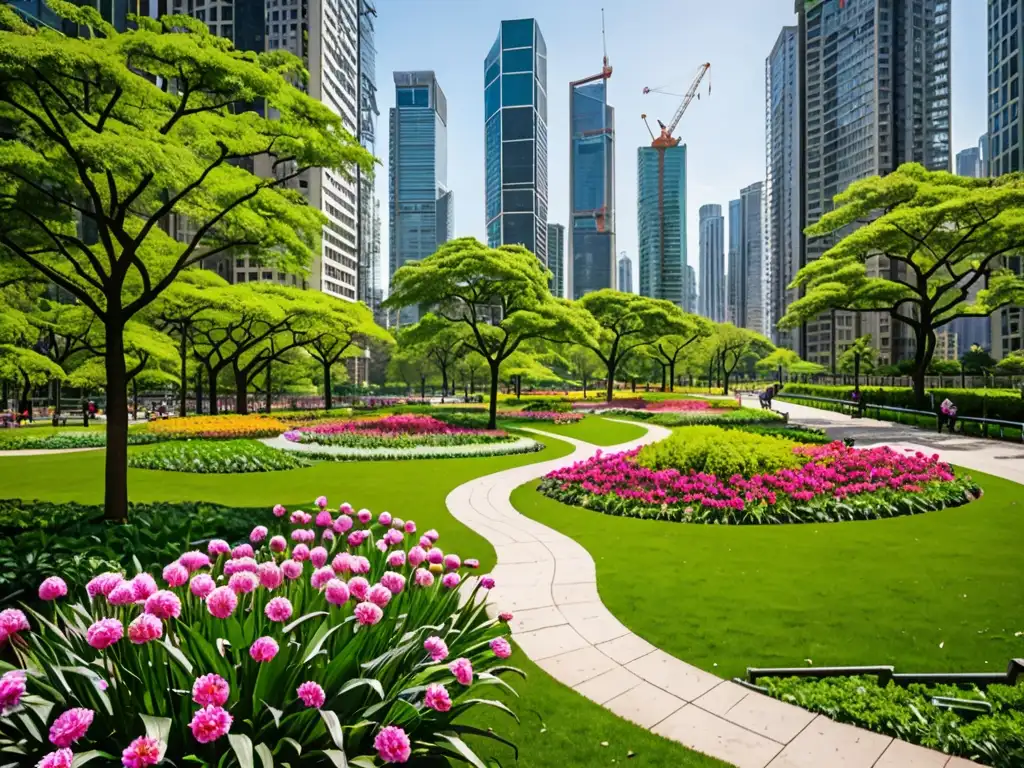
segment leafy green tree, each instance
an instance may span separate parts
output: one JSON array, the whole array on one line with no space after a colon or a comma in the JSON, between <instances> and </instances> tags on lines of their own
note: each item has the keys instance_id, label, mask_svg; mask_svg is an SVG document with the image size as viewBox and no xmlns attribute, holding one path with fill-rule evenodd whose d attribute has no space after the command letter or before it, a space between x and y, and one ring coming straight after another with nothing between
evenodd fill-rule
<instances>
[{"instance_id":1,"label":"leafy green tree","mask_svg":"<svg viewBox=\"0 0 1024 768\"><path fill-rule=\"evenodd\" d=\"M568 366L567 371L575 380L581 384L584 399L587 395L588 383L603 367L602 361L590 347L582 345L571 345L566 352L565 356Z\"/></svg>"},{"instance_id":2,"label":"leafy green tree","mask_svg":"<svg viewBox=\"0 0 1024 768\"><path fill-rule=\"evenodd\" d=\"M478 379L484 379L488 373L487 361L477 352L471 351L459 357L455 365L455 372L462 383L466 395L475 394L476 390L476 383Z\"/></svg>"},{"instance_id":3,"label":"leafy green tree","mask_svg":"<svg viewBox=\"0 0 1024 768\"><path fill-rule=\"evenodd\" d=\"M0 343L0 380L15 383L19 388L18 413L28 411L31 417L31 398L32 390L54 380L61 380L65 378L65 373L61 368L46 357L32 350L14 345Z\"/></svg>"},{"instance_id":4,"label":"leafy green tree","mask_svg":"<svg viewBox=\"0 0 1024 768\"><path fill-rule=\"evenodd\" d=\"M878 351L873 345L872 338L869 334L858 338L842 353L837 362L837 367L840 372L848 374L861 374L870 375L876 370L878 363Z\"/></svg>"},{"instance_id":5,"label":"leafy green tree","mask_svg":"<svg viewBox=\"0 0 1024 768\"><path fill-rule=\"evenodd\" d=\"M728 395L730 377L741 363L754 362L769 355L774 349L770 341L761 335L747 329L736 327L730 324L718 324L709 341L709 346L712 356L712 361L717 361L723 380L723 393Z\"/></svg>"},{"instance_id":6,"label":"leafy green tree","mask_svg":"<svg viewBox=\"0 0 1024 768\"><path fill-rule=\"evenodd\" d=\"M680 336L684 338L683 347L707 333L707 324L688 315L672 302L606 289L584 295L577 303L591 314L600 329L589 346L605 366L607 378L606 387L606 402L612 402L615 376L619 366L633 351L653 345L660 339L669 336ZM675 359L667 364L674 370Z\"/></svg>"},{"instance_id":7,"label":"leafy green tree","mask_svg":"<svg viewBox=\"0 0 1024 768\"><path fill-rule=\"evenodd\" d=\"M698 316L692 315L688 317L692 327L686 334L672 334L661 337L651 345L651 349L656 356L665 363L668 369L668 387L670 391L674 391L677 365L686 351L691 348L693 343L711 335L713 326L710 321Z\"/></svg>"},{"instance_id":8,"label":"leafy green tree","mask_svg":"<svg viewBox=\"0 0 1024 768\"><path fill-rule=\"evenodd\" d=\"M296 86L308 78L299 59L280 51L257 54L235 51L225 39L211 35L203 22L183 16L137 19L138 29L119 34L95 9L53 2L55 12L91 30L88 36L66 38L50 30L29 28L8 6L0 6L0 120L6 140L0 143L0 257L20 261L91 309L104 325L108 412L104 510L110 519L124 519L127 513L127 391L125 329L134 316L155 300L189 264L220 254L254 252L283 269L300 270L310 262L325 219L289 186L310 168L371 168L372 158L344 128L340 117ZM172 216L186 216L195 234L186 242L176 242L161 226ZM267 158L273 172L261 178L247 170L257 158ZM258 102L268 118L237 107Z\"/></svg>"},{"instance_id":9,"label":"leafy green tree","mask_svg":"<svg viewBox=\"0 0 1024 768\"><path fill-rule=\"evenodd\" d=\"M441 376L442 402L449 391L449 382L454 372L458 360L469 352L466 342L470 333L464 326L454 325L442 318L428 312L417 323L402 330L398 338L400 344L411 348L410 354L421 354Z\"/></svg>"},{"instance_id":10,"label":"leafy green tree","mask_svg":"<svg viewBox=\"0 0 1024 768\"><path fill-rule=\"evenodd\" d=\"M590 315L566 301L553 298L548 288L549 273L535 256L523 247L511 245L489 248L473 238L461 238L446 243L434 254L421 261L405 264L392 277L391 294L385 305L392 308L424 305L433 307L434 314L450 323L465 326L471 332L464 344L487 360L490 376L489 427L495 428L500 365L528 341L541 338L558 341L590 341L596 327Z\"/></svg>"},{"instance_id":11,"label":"leafy green tree","mask_svg":"<svg viewBox=\"0 0 1024 768\"><path fill-rule=\"evenodd\" d=\"M1011 376L1024 374L1024 352L1018 351L1012 353L997 363L995 367L997 373L1004 375L1011 375Z\"/></svg>"},{"instance_id":12,"label":"leafy green tree","mask_svg":"<svg viewBox=\"0 0 1024 768\"><path fill-rule=\"evenodd\" d=\"M806 295L794 302L780 322L780 327L794 327L830 309L864 312L884 312L913 330L916 345L912 373L915 397L920 406L925 400L924 378L936 348L936 330L957 317L985 317L1007 304L1024 303L1024 278L1003 267L1005 257L1019 254L1024 246L1024 176L1016 174L990 179L976 179L929 171L917 164L905 164L889 175L857 181L836 197L834 209L805 231L810 238L843 234L842 239L818 259L801 268L791 286L803 288ZM870 276L868 266L883 257L889 266L879 271L883 276ZM972 303L967 297L978 285L985 285Z\"/></svg>"},{"instance_id":13,"label":"leafy green tree","mask_svg":"<svg viewBox=\"0 0 1024 768\"><path fill-rule=\"evenodd\" d=\"M962 372L960 361L953 360L933 359L930 363L927 371L929 375L945 376L956 375Z\"/></svg>"},{"instance_id":14,"label":"leafy green tree","mask_svg":"<svg viewBox=\"0 0 1024 768\"><path fill-rule=\"evenodd\" d=\"M997 363L988 352L978 345L972 345L970 349L964 353L961 360L963 371L969 374L980 374L993 368Z\"/></svg>"}]
</instances>

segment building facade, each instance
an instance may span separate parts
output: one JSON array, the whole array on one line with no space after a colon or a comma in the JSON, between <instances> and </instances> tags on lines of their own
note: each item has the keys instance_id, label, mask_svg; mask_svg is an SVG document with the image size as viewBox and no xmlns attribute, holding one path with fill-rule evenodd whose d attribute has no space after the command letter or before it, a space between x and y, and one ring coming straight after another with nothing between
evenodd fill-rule
<instances>
[{"instance_id":1,"label":"building facade","mask_svg":"<svg viewBox=\"0 0 1024 768\"><path fill-rule=\"evenodd\" d=\"M617 290L626 293L633 293L633 266L632 261L624 250L619 257L617 266L618 270Z\"/></svg>"},{"instance_id":2,"label":"building facade","mask_svg":"<svg viewBox=\"0 0 1024 768\"><path fill-rule=\"evenodd\" d=\"M684 310L690 313L696 313L699 302L696 273L694 269L691 265L687 264L685 269L684 288Z\"/></svg>"},{"instance_id":3,"label":"building facade","mask_svg":"<svg viewBox=\"0 0 1024 768\"><path fill-rule=\"evenodd\" d=\"M1024 170L1024 118L1021 114L1021 84L1024 77L1024 33L1024 0L988 0L988 50L989 54L987 160L988 175L993 176ZM991 353L997 360L1024 347L1024 307L1008 307L993 314L991 320ZM1006 267L1024 275L1024 259L1016 255L1006 260Z\"/></svg>"},{"instance_id":4,"label":"building facade","mask_svg":"<svg viewBox=\"0 0 1024 768\"><path fill-rule=\"evenodd\" d=\"M406 262L427 258L454 235L454 213L453 194L447 184L447 102L433 71L395 72L396 106L390 110L389 129L389 266L391 275ZM401 309L399 320L401 325L417 322L420 313L414 306Z\"/></svg>"},{"instance_id":5,"label":"building facade","mask_svg":"<svg viewBox=\"0 0 1024 768\"><path fill-rule=\"evenodd\" d=\"M957 153L955 160L956 174L961 176L965 176L975 178L980 178L985 175L982 171L982 166L981 151L980 147L971 147Z\"/></svg>"},{"instance_id":6,"label":"building facade","mask_svg":"<svg viewBox=\"0 0 1024 768\"><path fill-rule=\"evenodd\" d=\"M775 325L785 313L786 307L799 297L799 291L787 289L799 268L799 245L801 236L799 158L801 140L800 127L799 47L797 26L783 28L766 62L766 176L765 201L768 250L766 255L767 295L766 305L770 319L771 336L775 344L792 349L797 346L793 331L779 331Z\"/></svg>"},{"instance_id":7,"label":"building facade","mask_svg":"<svg viewBox=\"0 0 1024 768\"><path fill-rule=\"evenodd\" d=\"M605 58L603 69L599 74L570 83L569 106L570 138L570 226L568 248L568 292L570 298L577 299L592 291L615 287L615 253L614 156L614 109L608 105L607 90L612 71Z\"/></svg>"},{"instance_id":8,"label":"building facade","mask_svg":"<svg viewBox=\"0 0 1024 768\"><path fill-rule=\"evenodd\" d=\"M741 328L746 318L746 271L742 263L742 205L740 199L729 201L728 216L728 260L726 321Z\"/></svg>"},{"instance_id":9,"label":"building facade","mask_svg":"<svg viewBox=\"0 0 1024 768\"><path fill-rule=\"evenodd\" d=\"M639 257L639 294L671 301L681 307L685 305L684 285L685 267L687 262L686 181L686 144L666 148L644 147L638 148L638 235Z\"/></svg>"},{"instance_id":10,"label":"building facade","mask_svg":"<svg viewBox=\"0 0 1024 768\"><path fill-rule=\"evenodd\" d=\"M566 228L563 224L547 223L548 267L553 276L548 284L553 296L561 298L566 298L565 284L566 262L565 246L566 242Z\"/></svg>"},{"instance_id":11,"label":"building facade","mask_svg":"<svg viewBox=\"0 0 1024 768\"><path fill-rule=\"evenodd\" d=\"M381 270L379 202L375 193L374 176L357 169L358 207L358 255L357 298L375 312L379 309L379 297L384 293L381 281ZM376 137L379 112L377 103L375 29L376 9L372 0L358 0L360 11L359 21L358 54L359 72L358 76L359 96L358 136L362 145L376 157Z\"/></svg>"},{"instance_id":12,"label":"building facade","mask_svg":"<svg viewBox=\"0 0 1024 768\"><path fill-rule=\"evenodd\" d=\"M842 2L797 0L800 56L800 135L803 139L799 154L801 231L832 209L834 197L856 180L890 172L904 162L917 161L932 170L951 170L950 135L950 0L846 0ZM878 347L881 364L908 359L915 353L912 333L885 313L833 313L820 316L802 328L797 350L805 359L833 367L838 354L857 337L870 333ZM818 258L833 244L836 236L811 239L801 236L798 266ZM879 256L868 263L868 275L899 278L896 266Z\"/></svg>"},{"instance_id":13,"label":"building facade","mask_svg":"<svg viewBox=\"0 0 1024 768\"><path fill-rule=\"evenodd\" d=\"M725 222L720 204L705 204L699 210L699 258L700 278L698 296L697 313L715 322L726 322L725 243Z\"/></svg>"},{"instance_id":14,"label":"building facade","mask_svg":"<svg viewBox=\"0 0 1024 768\"><path fill-rule=\"evenodd\" d=\"M485 59L485 215L488 243L492 247L504 244L520 244L536 254L544 265L548 262L547 229L548 210L547 47L539 26L533 18L501 21L498 36Z\"/></svg>"},{"instance_id":15,"label":"building facade","mask_svg":"<svg viewBox=\"0 0 1024 768\"><path fill-rule=\"evenodd\" d=\"M743 322L736 324L761 334L766 334L765 280L764 258L763 191L764 183L759 181L742 189L740 194L741 208L741 246L740 263L743 273L744 307Z\"/></svg>"},{"instance_id":16,"label":"building facade","mask_svg":"<svg viewBox=\"0 0 1024 768\"><path fill-rule=\"evenodd\" d=\"M992 328L992 321L991 317L965 318L961 317L954 320L942 329L951 333L957 341L957 348L961 356L974 346L978 346L988 351L992 346L991 336ZM983 137L978 146L956 153L956 171L957 175L979 178L986 176L983 161ZM966 301L972 303L976 301L979 291L986 286L983 281L977 281L968 290Z\"/></svg>"}]
</instances>

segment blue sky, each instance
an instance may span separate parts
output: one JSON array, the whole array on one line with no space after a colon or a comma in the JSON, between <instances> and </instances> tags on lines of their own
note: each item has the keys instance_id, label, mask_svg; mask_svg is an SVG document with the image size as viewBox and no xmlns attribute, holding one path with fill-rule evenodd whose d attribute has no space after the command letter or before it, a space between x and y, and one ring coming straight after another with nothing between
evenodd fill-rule
<instances>
[{"instance_id":1,"label":"blue sky","mask_svg":"<svg viewBox=\"0 0 1024 768\"><path fill-rule=\"evenodd\" d=\"M565 224L568 217L568 82L597 72L601 65L601 7L605 9L608 53L614 72L609 85L609 101L616 109L616 250L628 252L636 267L636 151L650 141L640 113L668 122L678 103L672 96L642 95L642 88L672 85L677 92L684 92L701 62L711 61L712 96L693 103L676 131L688 145L688 263L697 268L697 209L704 203L726 204L745 186L765 176L764 63L783 25L795 24L794 0L407 0L377 0L378 156L382 163L375 181L382 208L382 259L387 270L387 149L388 111L394 104L393 70L434 70L448 101L448 179L456 200L456 235L484 238L483 60L497 34L501 19L536 17L548 45L549 161L549 221ZM953 4L952 61L953 148L955 152L975 144L986 128L986 0L955 0Z\"/></svg>"}]
</instances>

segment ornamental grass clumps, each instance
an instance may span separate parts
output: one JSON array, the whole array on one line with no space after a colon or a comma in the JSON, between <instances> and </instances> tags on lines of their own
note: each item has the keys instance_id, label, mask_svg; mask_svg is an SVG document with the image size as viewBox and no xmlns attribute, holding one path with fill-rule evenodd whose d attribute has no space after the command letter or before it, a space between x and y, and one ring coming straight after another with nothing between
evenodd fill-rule
<instances>
[{"instance_id":1,"label":"ornamental grass clumps","mask_svg":"<svg viewBox=\"0 0 1024 768\"><path fill-rule=\"evenodd\" d=\"M215 440L244 439L254 439L279 435L288 428L286 424L275 418L258 414L249 414L245 415L232 414L213 416L197 416L154 421L147 424L145 429L149 434L158 435L166 439L190 439L197 438Z\"/></svg>"},{"instance_id":2,"label":"ornamental grass clumps","mask_svg":"<svg viewBox=\"0 0 1024 768\"><path fill-rule=\"evenodd\" d=\"M545 476L539 491L560 501L615 515L686 522L730 524L766 524L866 520L914 514L968 503L982 493L970 477L956 478L950 465L940 462L937 455L902 454L885 447L859 451L838 442L817 446L798 445L784 439L722 430L720 436L698 435L689 446L686 430L680 430L670 445L596 456ZM784 464L770 471L742 474L743 468ZM722 474L696 469L701 464L722 469ZM792 451L793 459L790 464L781 448Z\"/></svg>"},{"instance_id":3,"label":"ornamental grass clumps","mask_svg":"<svg viewBox=\"0 0 1024 768\"><path fill-rule=\"evenodd\" d=\"M181 441L160 444L151 449L129 453L128 466L135 468L208 474L227 474L287 470L307 466L308 462L295 454L275 449L251 440L228 440L215 442L201 441Z\"/></svg>"},{"instance_id":4,"label":"ornamental grass clumps","mask_svg":"<svg viewBox=\"0 0 1024 768\"><path fill-rule=\"evenodd\" d=\"M397 414L378 418L358 419L317 425L289 430L283 436L290 442L354 448L410 448L422 446L447 447L505 442L511 439L504 430L486 430L457 426L430 416L415 414Z\"/></svg>"},{"instance_id":5,"label":"ornamental grass clumps","mask_svg":"<svg viewBox=\"0 0 1024 768\"><path fill-rule=\"evenodd\" d=\"M509 686L498 674L522 672L504 664L512 652L505 626L509 613L490 620L485 610L486 593L496 585L492 577L468 578L479 562L442 551L433 529L417 537L415 523L342 504L333 515L322 496L311 513L274 507L275 523L253 528L247 542L235 545L213 538L203 550L185 551L162 569L162 584L147 573L104 572L93 576L81 596L72 596L62 578L50 576L38 588L42 608L0 611L0 644L18 666L0 665L0 764L66 766L96 758L129 766L201 764L229 768L288 763L294 767L352 765L371 766L446 760L482 765L465 736L505 741L493 731L464 724L466 711L489 708L516 716L490 693Z\"/></svg>"}]
</instances>

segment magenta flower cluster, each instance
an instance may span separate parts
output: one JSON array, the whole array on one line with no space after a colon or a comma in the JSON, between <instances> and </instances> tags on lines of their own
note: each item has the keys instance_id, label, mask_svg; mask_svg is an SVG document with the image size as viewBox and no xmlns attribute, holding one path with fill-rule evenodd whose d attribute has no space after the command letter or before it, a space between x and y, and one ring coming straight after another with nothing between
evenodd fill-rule
<instances>
[{"instance_id":1,"label":"magenta flower cluster","mask_svg":"<svg viewBox=\"0 0 1024 768\"><path fill-rule=\"evenodd\" d=\"M487 431L450 425L431 416L414 414L397 414L376 418L349 420L305 427L285 433L286 440L298 441L305 435L318 435L327 436L354 433L377 438L424 435L477 435L506 436L502 431Z\"/></svg>"}]
</instances>

